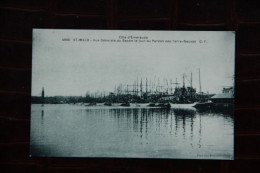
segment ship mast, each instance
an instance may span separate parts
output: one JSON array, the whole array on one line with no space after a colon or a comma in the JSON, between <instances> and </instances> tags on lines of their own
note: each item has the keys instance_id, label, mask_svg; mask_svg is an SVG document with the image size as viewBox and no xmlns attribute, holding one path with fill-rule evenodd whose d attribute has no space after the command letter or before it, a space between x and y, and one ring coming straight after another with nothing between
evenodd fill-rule
<instances>
[{"instance_id":1,"label":"ship mast","mask_svg":"<svg viewBox=\"0 0 260 173\"><path fill-rule=\"evenodd\" d=\"M192 71L191 73L191 87L190 92L190 96L193 100L193 94L192 81Z\"/></svg>"},{"instance_id":2,"label":"ship mast","mask_svg":"<svg viewBox=\"0 0 260 173\"><path fill-rule=\"evenodd\" d=\"M143 93L142 88L142 79L141 77L140 88L140 94L141 98L143 94L142 91Z\"/></svg>"},{"instance_id":3,"label":"ship mast","mask_svg":"<svg viewBox=\"0 0 260 173\"><path fill-rule=\"evenodd\" d=\"M136 93L137 97L139 93L138 90L138 76L137 78L136 88L137 90L136 89L137 95Z\"/></svg>"},{"instance_id":4,"label":"ship mast","mask_svg":"<svg viewBox=\"0 0 260 173\"><path fill-rule=\"evenodd\" d=\"M200 71L200 67L199 70L199 81L200 93L201 95L201 84Z\"/></svg>"},{"instance_id":5,"label":"ship mast","mask_svg":"<svg viewBox=\"0 0 260 173\"><path fill-rule=\"evenodd\" d=\"M146 77L146 95L148 91L148 82Z\"/></svg>"},{"instance_id":6,"label":"ship mast","mask_svg":"<svg viewBox=\"0 0 260 173\"><path fill-rule=\"evenodd\" d=\"M184 77L184 73L183 75L183 88L185 88L185 84Z\"/></svg>"},{"instance_id":7,"label":"ship mast","mask_svg":"<svg viewBox=\"0 0 260 173\"><path fill-rule=\"evenodd\" d=\"M192 71L191 73L191 89L192 87Z\"/></svg>"},{"instance_id":8,"label":"ship mast","mask_svg":"<svg viewBox=\"0 0 260 173\"><path fill-rule=\"evenodd\" d=\"M45 97L44 86L42 89L41 96L42 106L44 106L45 101Z\"/></svg>"}]
</instances>

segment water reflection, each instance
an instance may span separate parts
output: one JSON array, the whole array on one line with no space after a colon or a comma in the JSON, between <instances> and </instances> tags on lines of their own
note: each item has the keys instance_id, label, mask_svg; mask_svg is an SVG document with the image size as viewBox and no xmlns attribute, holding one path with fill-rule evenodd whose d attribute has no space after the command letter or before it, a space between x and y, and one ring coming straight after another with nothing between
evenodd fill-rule
<instances>
[{"instance_id":1,"label":"water reflection","mask_svg":"<svg viewBox=\"0 0 260 173\"><path fill-rule=\"evenodd\" d=\"M167 130L171 134L177 134L179 128L183 128L183 135L185 139L186 126L187 122L190 126L191 133L190 131L191 140L193 137L193 123L196 113L194 110L182 110L174 109L176 110L158 109L148 109L142 108L144 109L109 109L109 115L114 118L117 123L117 128L127 131L131 130L137 133L139 133L139 137L148 139L150 133L158 132L159 134L163 130ZM175 131L173 128L175 125Z\"/></svg>"},{"instance_id":2,"label":"water reflection","mask_svg":"<svg viewBox=\"0 0 260 173\"><path fill-rule=\"evenodd\" d=\"M90 109L82 107L65 107L65 105L57 106L53 105L49 106L47 104L44 108L32 108L31 143L33 150L31 151L34 155L49 156L108 156L112 157L115 156L122 157L127 153L126 157L156 157L160 158L164 157L175 158L196 158L197 153L203 153L211 152L219 154L228 153L231 155L233 151L233 115L228 113L205 112L194 109L173 109L143 108L108 108Z\"/></svg>"},{"instance_id":3,"label":"water reflection","mask_svg":"<svg viewBox=\"0 0 260 173\"><path fill-rule=\"evenodd\" d=\"M150 138L152 133L153 134L159 133L167 131L171 135L179 136L180 131L184 141L188 136L190 141L193 141L194 135L198 138L198 144L199 148L201 147L202 131L202 122L203 116L219 116L223 117L227 121L232 122L233 118L232 115L223 113L219 114L215 114L207 112L198 112L192 109L170 109L172 110L166 109L148 109L142 108L144 109L109 109L109 116L113 118L117 123L117 129L124 131L132 131L139 134L139 137L149 140L149 136ZM194 132L194 124L196 127L197 132Z\"/></svg>"},{"instance_id":4,"label":"water reflection","mask_svg":"<svg viewBox=\"0 0 260 173\"><path fill-rule=\"evenodd\" d=\"M185 132L186 132L185 128L187 123L190 123L191 131L190 135L192 139L193 137L193 119L195 118L196 112L195 110L185 109L175 109L173 110L175 117L176 122L175 120L176 133L178 131L179 125L180 124L182 124L183 134L184 139L185 137Z\"/></svg>"}]
</instances>

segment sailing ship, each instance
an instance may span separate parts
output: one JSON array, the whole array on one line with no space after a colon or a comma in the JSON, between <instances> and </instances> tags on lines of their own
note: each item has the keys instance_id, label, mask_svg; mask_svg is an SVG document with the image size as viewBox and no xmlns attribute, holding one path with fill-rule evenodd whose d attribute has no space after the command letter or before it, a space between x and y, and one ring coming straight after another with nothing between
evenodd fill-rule
<instances>
[{"instance_id":1,"label":"sailing ship","mask_svg":"<svg viewBox=\"0 0 260 173\"><path fill-rule=\"evenodd\" d=\"M186 87L185 86L185 76L183 73L183 85L182 87L178 87L178 83L176 78L176 85L174 93L174 98L171 102L171 106L172 108L181 109L185 109L192 108L196 103L197 98L196 95L196 90L192 85L192 74L191 72L190 86Z\"/></svg>"},{"instance_id":2,"label":"sailing ship","mask_svg":"<svg viewBox=\"0 0 260 173\"><path fill-rule=\"evenodd\" d=\"M114 92L110 92L106 96L105 92L96 93L92 96L91 98L88 93L88 99L91 103L95 102L96 103L103 103L104 106L112 106L143 107L143 106L147 107L176 108L188 108L194 106L197 102L201 102L197 106L209 100L209 98L214 95L206 93L201 92L200 69L199 72L199 92L196 91L196 88L193 87L192 82L193 78L191 72L190 80L188 80L184 74L183 75L182 87L181 85L180 87L176 77L176 82L172 83L172 80L168 81L167 79L163 79L163 84L158 77L158 83L155 76L153 80L149 79L144 80L137 77L137 80L134 81L133 85L127 84L126 85L122 84L115 86ZM186 81L189 81L189 86L185 84ZM171 85L175 83L175 88Z\"/></svg>"}]
</instances>

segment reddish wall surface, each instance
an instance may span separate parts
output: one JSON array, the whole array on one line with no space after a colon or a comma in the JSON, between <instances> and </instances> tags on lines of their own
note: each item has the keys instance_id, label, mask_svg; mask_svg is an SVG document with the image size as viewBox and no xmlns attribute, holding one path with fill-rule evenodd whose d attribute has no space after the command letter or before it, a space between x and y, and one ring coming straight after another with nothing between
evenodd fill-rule
<instances>
[{"instance_id":1,"label":"reddish wall surface","mask_svg":"<svg viewBox=\"0 0 260 173\"><path fill-rule=\"evenodd\" d=\"M47 0L1 0L0 5L0 115L0 170L8 172L259 172L260 146L260 48L260 8L255 1L237 0L137 0ZM32 28L55 28L78 29L124 29L147 30L236 30L236 82L235 131L235 161L178 160L160 159L111 159L47 158L29 158L30 102L31 72Z\"/></svg>"}]
</instances>

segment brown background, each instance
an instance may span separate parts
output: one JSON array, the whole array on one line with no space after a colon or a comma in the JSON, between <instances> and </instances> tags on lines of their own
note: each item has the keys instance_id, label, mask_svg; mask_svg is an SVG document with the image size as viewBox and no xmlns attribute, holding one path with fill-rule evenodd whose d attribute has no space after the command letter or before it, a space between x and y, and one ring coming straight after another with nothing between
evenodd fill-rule
<instances>
[{"instance_id":1,"label":"brown background","mask_svg":"<svg viewBox=\"0 0 260 173\"><path fill-rule=\"evenodd\" d=\"M0 115L0 172L110 172L259 172L260 148L260 69L260 9L256 1L250 0L88 0L0 0ZM226 161L151 159L75 158L29 158L30 106L31 72L32 28L56 28L79 29L112 29L159 30L236 30L236 88L235 95L236 99L235 114L235 161Z\"/></svg>"}]
</instances>

